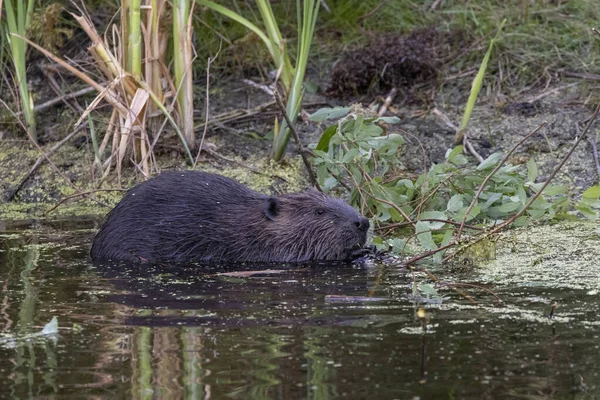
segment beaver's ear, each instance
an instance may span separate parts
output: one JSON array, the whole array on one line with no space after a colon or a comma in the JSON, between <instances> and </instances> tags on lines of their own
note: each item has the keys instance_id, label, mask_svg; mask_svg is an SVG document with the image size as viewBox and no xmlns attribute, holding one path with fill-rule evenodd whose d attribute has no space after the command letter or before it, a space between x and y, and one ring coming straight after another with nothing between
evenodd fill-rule
<instances>
[{"instance_id":1,"label":"beaver's ear","mask_svg":"<svg viewBox=\"0 0 600 400\"><path fill-rule=\"evenodd\" d=\"M266 202L264 213L265 211L265 216L270 220L275 220L275 219L278 215L280 211L280 204L279 200L275 197L269 197Z\"/></svg>"}]
</instances>

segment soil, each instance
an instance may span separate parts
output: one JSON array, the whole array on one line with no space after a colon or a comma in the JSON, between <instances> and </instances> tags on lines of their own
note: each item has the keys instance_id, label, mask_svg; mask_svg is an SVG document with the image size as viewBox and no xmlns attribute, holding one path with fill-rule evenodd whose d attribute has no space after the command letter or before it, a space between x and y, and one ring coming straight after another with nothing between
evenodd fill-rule
<instances>
[{"instance_id":1,"label":"soil","mask_svg":"<svg viewBox=\"0 0 600 400\"><path fill-rule=\"evenodd\" d=\"M351 98L367 94L384 94L392 88L410 88L421 83L434 81L438 76L438 70L442 67L444 59L450 55L460 41L460 33L444 34L433 29L421 29L412 32L406 36L388 35L374 39L364 47L343 54L339 61L333 66L331 82L326 95L342 98Z\"/></svg>"},{"instance_id":2,"label":"soil","mask_svg":"<svg viewBox=\"0 0 600 400\"><path fill-rule=\"evenodd\" d=\"M419 173L425 164L443 162L446 151L453 146L454 130L431 111L436 107L457 126L460 121L473 75L466 76L461 84L440 82L442 60L450 57L458 35L443 39L433 30L416 32L404 37L385 37L366 47L343 54L332 68L331 74L321 78L318 71L309 71L309 80L329 89L305 94L304 109L309 113L324 106L347 105L358 100L367 105L390 88L397 87L398 93L387 114L400 117L401 123L390 128L404 134L407 141L403 160L408 175ZM268 161L271 141L267 136L279 111L265 92L243 82L240 77L213 77L210 94L210 123L206 139L215 153L201 157L198 169L222 173L264 192L278 192L300 189L307 185L306 175L297 153L296 143L290 142L286 161L276 165ZM484 158L496 151L506 152L525 135L545 121L546 127L513 154L512 163L525 163L531 157L535 157L543 179L568 151L578 133L576 126L593 113L582 101L588 95L575 79L570 86L566 80L547 88L532 88L517 95L489 94L483 89L469 124L468 133L475 148ZM10 203L0 204L0 219L22 219L43 217L46 211L68 196L99 187L92 166L93 157L87 131L83 131L49 158L53 165L46 162L29 177ZM0 198L7 200L41 154L12 124L0 124ZM591 144L587 139L580 145L558 177L561 182L567 183L575 196L598 180ZM45 152L69 132L78 115L59 103L54 109L38 114L42 147ZM121 197L121 192L96 192L93 199L76 197L62 205L50 215L102 214ZM157 152L159 169L188 168L175 135L166 133ZM114 175L102 184L102 188L127 188L142 177L130 165L124 172L119 183ZM297 128L304 144L316 142L325 126L299 122ZM261 111L223 123L215 122L215 117L237 109L250 110L262 106ZM44 79L32 79L34 90L39 89L36 101L40 103L53 97L44 89ZM204 107L203 95L198 94L197 105ZM598 141L597 130L593 129L589 135ZM196 134L201 137L204 126L199 125ZM203 77L196 82L200 88L205 82ZM102 132L101 122L96 131Z\"/></svg>"}]
</instances>

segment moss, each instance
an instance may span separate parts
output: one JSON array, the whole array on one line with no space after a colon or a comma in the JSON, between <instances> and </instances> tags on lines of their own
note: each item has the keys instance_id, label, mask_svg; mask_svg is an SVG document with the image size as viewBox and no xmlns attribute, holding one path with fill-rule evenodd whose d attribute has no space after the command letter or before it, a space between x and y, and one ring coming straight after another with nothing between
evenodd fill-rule
<instances>
[{"instance_id":1,"label":"moss","mask_svg":"<svg viewBox=\"0 0 600 400\"><path fill-rule=\"evenodd\" d=\"M497 285L520 286L537 286L591 290L599 288L600 278L597 273L590 273L597 270L598 260L600 260L600 227L597 223L589 222L571 222L552 225L531 226L512 230L500 235L496 248L496 259L480 265L475 278L478 282L493 283Z\"/></svg>"}]
</instances>

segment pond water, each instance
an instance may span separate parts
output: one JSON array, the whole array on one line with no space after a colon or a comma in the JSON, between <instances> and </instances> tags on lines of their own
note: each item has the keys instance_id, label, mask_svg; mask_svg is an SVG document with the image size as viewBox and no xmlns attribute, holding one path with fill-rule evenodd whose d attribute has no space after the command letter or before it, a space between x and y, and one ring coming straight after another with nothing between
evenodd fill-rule
<instances>
[{"instance_id":1,"label":"pond water","mask_svg":"<svg viewBox=\"0 0 600 400\"><path fill-rule=\"evenodd\" d=\"M424 276L381 265L357 266L322 266L250 275L225 275L216 270L191 265L160 269L92 266L87 251L96 225L95 221L29 223L0 225L0 398L215 399L225 398L288 399L368 398L379 399L598 399L600 395L600 335L598 290L554 285L493 282L477 271L435 272L446 283L483 283L495 293L467 289L478 303L474 304L452 290L440 290L444 301L426 301L413 294L413 280L427 282ZM40 335L40 330L56 315L59 325L58 334ZM552 318L548 318L553 303L559 303Z\"/></svg>"}]
</instances>

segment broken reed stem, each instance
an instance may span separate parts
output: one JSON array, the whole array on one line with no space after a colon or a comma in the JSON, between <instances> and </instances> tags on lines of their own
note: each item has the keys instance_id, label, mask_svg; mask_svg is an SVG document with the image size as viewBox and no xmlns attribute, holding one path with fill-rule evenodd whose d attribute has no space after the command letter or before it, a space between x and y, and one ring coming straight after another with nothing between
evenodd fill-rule
<instances>
[{"instance_id":1,"label":"broken reed stem","mask_svg":"<svg viewBox=\"0 0 600 400\"><path fill-rule=\"evenodd\" d=\"M117 191L124 192L128 189L110 188L105 189L98 189L82 192L67 196L62 199L56 204L47 211L43 213L43 216L46 216L57 208L63 203L71 199L78 197L85 196L98 192L104 192ZM97 203L105 207L109 207L108 205L99 202Z\"/></svg>"},{"instance_id":2,"label":"broken reed stem","mask_svg":"<svg viewBox=\"0 0 600 400\"><path fill-rule=\"evenodd\" d=\"M486 176L484 180L481 184L472 201L467 209L463 218L458 232L456 241L459 242L463 231L466 220L469 214L477 202L479 197L483 191L486 185L489 181L496 173L506 162L513 153L519 147L527 140L540 130L547 123L543 122L536 128L531 132L524 137L517 143L513 146L505 156L490 173Z\"/></svg>"},{"instance_id":3,"label":"broken reed stem","mask_svg":"<svg viewBox=\"0 0 600 400\"><path fill-rule=\"evenodd\" d=\"M298 145L299 152L301 156L306 168L310 178L312 184L321 192L323 191L318 183L302 145L299 137L287 113L286 108L281 99L281 98L276 90L274 96L277 104L286 121L291 132Z\"/></svg>"}]
</instances>

